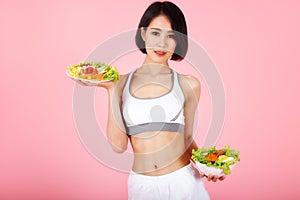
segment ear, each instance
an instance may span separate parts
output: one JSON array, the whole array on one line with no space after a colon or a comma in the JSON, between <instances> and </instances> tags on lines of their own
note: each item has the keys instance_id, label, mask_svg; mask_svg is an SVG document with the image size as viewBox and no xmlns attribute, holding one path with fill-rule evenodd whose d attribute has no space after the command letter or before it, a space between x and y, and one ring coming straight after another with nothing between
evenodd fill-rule
<instances>
[{"instance_id":1,"label":"ear","mask_svg":"<svg viewBox=\"0 0 300 200\"><path fill-rule=\"evenodd\" d=\"M145 42L146 38L146 29L143 27L141 27L141 36L144 42Z\"/></svg>"}]
</instances>

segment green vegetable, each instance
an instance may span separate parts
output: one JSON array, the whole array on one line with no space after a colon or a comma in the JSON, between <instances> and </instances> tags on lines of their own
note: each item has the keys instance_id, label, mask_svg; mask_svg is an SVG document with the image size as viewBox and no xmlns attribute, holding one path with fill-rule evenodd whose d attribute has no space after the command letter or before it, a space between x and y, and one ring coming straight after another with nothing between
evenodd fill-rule
<instances>
[{"instance_id":1,"label":"green vegetable","mask_svg":"<svg viewBox=\"0 0 300 200\"><path fill-rule=\"evenodd\" d=\"M100 74L104 74L105 75L101 78L104 80L111 80L115 82L119 80L120 78L119 72L118 72L117 68L106 64L101 62L80 62L79 64L75 65L68 65L69 73L71 76L80 78L81 69L85 66L92 66L97 69Z\"/></svg>"},{"instance_id":2,"label":"green vegetable","mask_svg":"<svg viewBox=\"0 0 300 200\"><path fill-rule=\"evenodd\" d=\"M226 145L224 149L218 150L213 146L208 149L203 148L199 148L196 150L192 149L192 157L191 157L195 162L199 162L209 167L212 166L218 168L223 169L225 175L227 175L231 173L230 166L235 164L236 162L240 161L239 156L240 152L234 149L230 149L229 145ZM230 158L229 161L223 160L224 156Z\"/></svg>"},{"instance_id":3,"label":"green vegetable","mask_svg":"<svg viewBox=\"0 0 300 200\"><path fill-rule=\"evenodd\" d=\"M110 66L106 68L106 72L103 78L105 79L103 80L111 80L115 81L115 82L119 80L120 77L118 72L116 68L114 67L110 67Z\"/></svg>"}]
</instances>

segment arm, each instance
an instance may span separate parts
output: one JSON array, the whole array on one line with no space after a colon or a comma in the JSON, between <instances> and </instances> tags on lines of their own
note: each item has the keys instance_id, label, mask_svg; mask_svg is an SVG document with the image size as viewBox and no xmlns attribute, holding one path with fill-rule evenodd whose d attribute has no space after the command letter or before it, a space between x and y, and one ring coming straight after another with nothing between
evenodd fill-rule
<instances>
[{"instance_id":1,"label":"arm","mask_svg":"<svg viewBox=\"0 0 300 200\"><path fill-rule=\"evenodd\" d=\"M195 77L191 76L185 76L183 82L182 80L182 85L184 90L186 101L185 99L185 104L184 108L185 112L184 117L185 115L185 142L187 150L186 149L186 154L190 159L192 155L192 149L198 150L198 147L196 143L193 138L193 132L194 120L195 112L197 108L200 97L201 90L201 86L200 83ZM212 181L215 182L219 179L220 180L224 180L226 176L217 177L217 176L210 175L206 177L202 172L200 172L201 176L207 178L208 181Z\"/></svg>"},{"instance_id":2,"label":"arm","mask_svg":"<svg viewBox=\"0 0 300 200\"><path fill-rule=\"evenodd\" d=\"M185 141L186 149L187 147L186 153L189 158L191 158L192 154L191 155L192 149L198 150L198 147L196 143L193 138L193 134L194 122L195 112L197 108L200 97L201 90L201 86L199 81L198 81L195 77L186 75L182 77L181 85L185 95L184 115L185 117Z\"/></svg>"},{"instance_id":3,"label":"arm","mask_svg":"<svg viewBox=\"0 0 300 200\"><path fill-rule=\"evenodd\" d=\"M128 138L123 122L121 114L122 92L123 87L126 79L125 79L123 75L121 78L114 87L111 87L107 88L109 100L108 118L107 127L107 136L108 140L111 145L113 150L118 153L120 153L124 152L127 148L128 142Z\"/></svg>"}]
</instances>

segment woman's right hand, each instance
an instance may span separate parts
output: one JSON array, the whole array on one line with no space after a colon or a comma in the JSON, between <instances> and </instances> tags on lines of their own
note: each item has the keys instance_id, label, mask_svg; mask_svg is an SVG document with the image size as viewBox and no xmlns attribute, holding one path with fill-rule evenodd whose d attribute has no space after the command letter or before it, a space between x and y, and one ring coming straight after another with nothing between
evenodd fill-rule
<instances>
[{"instance_id":1,"label":"woman's right hand","mask_svg":"<svg viewBox=\"0 0 300 200\"><path fill-rule=\"evenodd\" d=\"M81 80L76 79L72 79L76 82L81 85L86 86L95 86L102 87L108 90L114 88L116 84L115 82L111 81L102 82L96 83L89 82Z\"/></svg>"}]
</instances>

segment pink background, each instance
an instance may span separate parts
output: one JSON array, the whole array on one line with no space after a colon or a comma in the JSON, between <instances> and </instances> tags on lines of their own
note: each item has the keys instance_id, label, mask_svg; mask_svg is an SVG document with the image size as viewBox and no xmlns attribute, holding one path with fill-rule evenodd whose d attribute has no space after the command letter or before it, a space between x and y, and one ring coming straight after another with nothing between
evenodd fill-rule
<instances>
[{"instance_id":1,"label":"pink background","mask_svg":"<svg viewBox=\"0 0 300 200\"><path fill-rule=\"evenodd\" d=\"M29 1L4 0L0 1L0 16L1 34L0 41L1 71L0 85L1 99L0 154L0 199L89 199L127 199L127 174L116 171L104 166L91 156L82 145L75 128L72 110L72 95L74 83L65 76L66 65L77 63L85 59L94 48L114 35L136 28L143 12L152 1L102 1L96 0L74 1L27 0ZM299 176L299 158L297 150L300 130L299 120L300 108L299 82L300 64L300 40L299 1L273 1L269 0L255 1L190 1L176 0L175 3L181 7L187 19L189 36L200 44L206 50L217 66L223 80L226 93L226 117L224 127L217 146L222 148L226 143L241 151L241 161L225 181L215 183L204 181L212 199L299 199L300 195L297 186ZM200 104L202 123L199 124L200 130L206 131L211 106L206 86L202 83L203 89L202 100ZM128 72L130 61L122 63L122 58L117 62L121 73ZM201 145L201 136L196 141Z\"/></svg>"}]
</instances>

